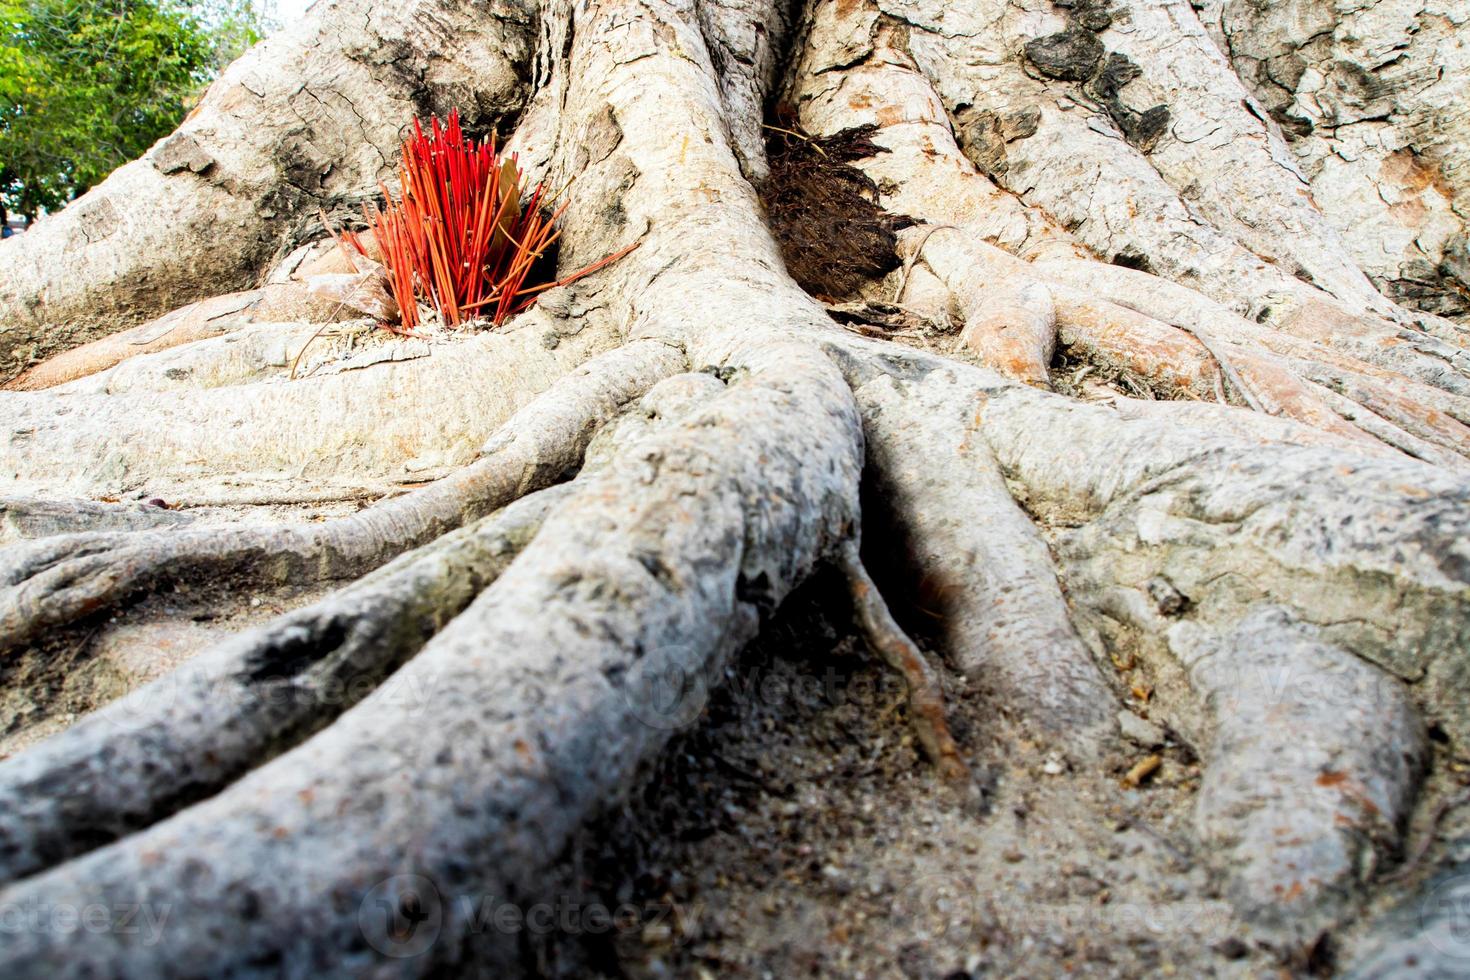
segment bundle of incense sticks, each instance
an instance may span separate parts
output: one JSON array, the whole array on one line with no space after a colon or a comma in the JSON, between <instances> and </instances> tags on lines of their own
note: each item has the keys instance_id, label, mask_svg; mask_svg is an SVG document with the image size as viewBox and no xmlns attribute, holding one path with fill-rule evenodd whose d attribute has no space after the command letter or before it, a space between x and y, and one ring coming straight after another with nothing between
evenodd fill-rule
<instances>
[{"instance_id":1,"label":"bundle of incense sticks","mask_svg":"<svg viewBox=\"0 0 1470 980\"><path fill-rule=\"evenodd\" d=\"M416 119L413 134L404 144L400 167L401 199L396 200L386 186L380 186L386 206L368 205L364 215L382 253L391 288L401 312L401 330L411 333L419 322L419 300L438 311L444 323L455 326L474 316L487 316L497 325L529 306L540 292L578 279L629 253L636 243L559 280L527 284L527 276L561 233L555 225L567 204L550 213L543 183L526 194L515 156L500 156L491 137L477 142L464 136L456 109L442 125L438 119L431 120L428 134ZM346 231L342 237L359 252L366 254L358 235Z\"/></svg>"}]
</instances>

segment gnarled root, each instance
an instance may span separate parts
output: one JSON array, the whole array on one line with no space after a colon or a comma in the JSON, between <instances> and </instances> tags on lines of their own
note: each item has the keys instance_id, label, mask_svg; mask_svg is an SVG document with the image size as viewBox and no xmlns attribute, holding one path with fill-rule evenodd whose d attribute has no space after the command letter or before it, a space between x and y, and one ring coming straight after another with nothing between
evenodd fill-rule
<instances>
[{"instance_id":1,"label":"gnarled root","mask_svg":"<svg viewBox=\"0 0 1470 980\"><path fill-rule=\"evenodd\" d=\"M1064 578L1077 602L1079 623L1121 662L1143 655L1160 703L1208 704L1219 730L1192 724L1190 709L1170 714L1171 724L1210 749L1198 819L1207 838L1230 844L1240 910L1264 924L1308 931L1364 885L1364 871L1391 852L1416 793L1424 742L1401 679L1414 682L1415 697L1463 739L1463 716L1453 710L1466 688L1467 565L1453 556L1469 511L1470 483L1412 462L1361 457L1351 462L1331 450L1259 443L1243 437L1119 421L1106 410L1011 389L989 398L983 431L1011 481L1024 487L1029 510L1049 522L1074 527L1058 536ZM1270 678L1280 671L1291 683L1326 686L1281 691ZM1273 829L1298 824L1311 843ZM1268 786L1231 774L1271 773Z\"/></svg>"},{"instance_id":2,"label":"gnarled root","mask_svg":"<svg viewBox=\"0 0 1470 980\"><path fill-rule=\"evenodd\" d=\"M968 762L943 727L936 682L858 562L860 476L886 511L944 663L964 671L979 725L1024 778L997 778L996 820L955 813L951 830L982 850L1034 812L1035 842L1068 821L1124 875L1149 863L1106 828L1165 820L1154 844L1193 824L1211 864L1163 882L1118 886L1178 914L1229 896L1228 930L1286 947L1350 916L1396 848L1426 768L1426 720L1453 749L1470 742L1470 566L1463 331L1403 311L1368 290L1308 200L1270 166L1280 135L1230 98L1204 98L1167 131L1120 90L1153 74L1187 92L1179 73L1209 54L1185 6L1178 66L1161 55L1165 32L1106 42L1145 66L1066 84L1036 71L1026 43L1056 10L865 0L810 9L789 100L810 132L870 123L887 153L865 162L882 205L926 224L910 232L906 305L963 314L971 364L844 335L785 273L751 183L763 175L757 109L774 95L788 12L768 3L552 4L540 11L533 94L513 140L549 187L577 178L559 260L575 268L637 238L641 247L582 287L550 294L513 329L434 349L422 373L383 363L362 374L423 382L419 398L346 419L385 384L268 384L264 370L230 368L230 395L169 390L169 371L221 358L226 337L148 354L57 391L4 394L17 487L96 495L108 479L97 459L136 463L132 486L316 460L331 477L382 476L425 429L468 454L506 417L483 459L417 492L324 525L79 534L29 541L8 551L0 628L44 657L70 637L41 634L179 580L366 579L238 638L0 770L8 908L170 904L168 927L153 946L116 931L26 931L0 951L8 972L308 971L322 964L350 973L505 967L525 945L477 930L471 895L539 902L574 833L634 788L675 731L695 722L743 641L819 565L841 565L873 648L905 675L921 740L949 776ZM377 97L400 90L396 58L422 69L423 37L444 28L447 84L419 75L440 102L473 98L487 118L519 105L519 84L474 73L524 61L525 10L415 6ZM1154 400L1063 398L1053 349L1127 371ZM1198 207L1182 179L1201 118L1241 145L1201 162ZM180 181L211 183L192 125L158 152ZM184 424L244 405L300 441L280 454L281 435ZM117 292L82 334L130 323L150 298L89 282L83 296ZM440 411L433 380L453 376L457 392L508 384L489 408ZM433 907L427 950L390 926ZM117 183L54 226L94 224ZM568 378L567 371L623 337L641 338ZM136 723L135 744L109 745L108 724ZM221 250L238 273L246 250L232 231ZM363 131L376 139L389 112L375 101ZM1073 4L1068 18L1112 19L1096 5ZM1126 741L1150 748L1142 769L1121 753ZM488 513L572 472L573 482ZM380 686L334 699L335 680ZM1043 850L1016 874L1050 875ZM24 256L56 247L42 227ZM1155 26L1160 6L1138 3L1139 22ZM1262 200L1231 204L1260 179Z\"/></svg>"},{"instance_id":3,"label":"gnarled root","mask_svg":"<svg viewBox=\"0 0 1470 980\"><path fill-rule=\"evenodd\" d=\"M996 710L1013 713L1080 758L1093 758L1107 749L1116 703L1071 623L1046 544L1026 514L1016 505L980 432L982 402L973 384L965 384L943 369L917 379L896 378L869 368L852 370L855 390L863 410L873 481L898 537L904 540L917 584L917 605L934 620L941 649L954 666L987 691Z\"/></svg>"},{"instance_id":4,"label":"gnarled root","mask_svg":"<svg viewBox=\"0 0 1470 980\"><path fill-rule=\"evenodd\" d=\"M15 880L163 819L314 733L384 682L399 696L426 707L437 692L405 689L388 676L496 580L557 506L636 445L677 423L725 389L711 374L684 374L658 381L633 407L603 427L593 439L577 481L539 491L410 552L326 598L224 642L165 677L109 705L61 735L0 768L0 799L8 800L0 826L0 880Z\"/></svg>"},{"instance_id":5,"label":"gnarled root","mask_svg":"<svg viewBox=\"0 0 1470 980\"><path fill-rule=\"evenodd\" d=\"M28 933L0 953L9 972L91 968L144 972L182 961L213 973L278 955L287 936L294 957L360 971L378 962L367 943L393 942L373 901L422 882L446 897L495 885L516 896L534 895L545 868L577 826L623 790L633 773L663 745L670 732L640 719L644 674L674 670L713 676L797 582L849 540L856 522L862 439L857 412L839 374L810 350L776 342L763 352L747 378L671 434L645 442L569 500L499 580L394 676L441 692L427 714L376 691L315 737L175 818L13 886L2 894L6 902L47 902L125 894L134 902L170 901L175 914L157 946L130 943L116 933ZM414 962L418 969L456 956L470 924L451 910L431 951ZM514 955L498 946L489 957ZM243 901L255 914L240 918Z\"/></svg>"},{"instance_id":6,"label":"gnarled root","mask_svg":"<svg viewBox=\"0 0 1470 980\"><path fill-rule=\"evenodd\" d=\"M1229 856L1232 903L1259 924L1309 938L1315 929L1335 921L1399 846L1428 754L1422 726L1403 683L1335 645L1282 609L1262 603L1232 628L1215 631L1178 626L1166 642L1188 674L1191 687L1211 711L1214 727L1196 809L1200 839Z\"/></svg>"},{"instance_id":7,"label":"gnarled root","mask_svg":"<svg viewBox=\"0 0 1470 980\"><path fill-rule=\"evenodd\" d=\"M1015 379L1043 385L1048 380L1040 357L1056 341L1083 360L1125 369L1165 396L1232 399L1261 412L1293 418L1378 456L1395 451L1453 468L1470 469L1470 429L1436 405L1466 410L1464 399L1298 340L1281 345L1294 357L1278 357L1256 341L1264 331L1197 296L1192 306L1204 314L1189 324L1187 306L1173 308L1173 324L1045 277L1053 263L1028 264L982 242L969 241L956 229L942 239L918 228L909 245L948 287L957 282L963 308L979 319L965 327L962 338L985 364ZM1152 280L1171 293L1188 291L1141 274L1096 263L1070 262L1062 267L1085 269L1086 282ZM1036 297L1042 304L1019 302L1022 295Z\"/></svg>"},{"instance_id":8,"label":"gnarled root","mask_svg":"<svg viewBox=\"0 0 1470 980\"><path fill-rule=\"evenodd\" d=\"M89 501L17 496L0 498L0 546L22 539L35 539L88 531L133 531L186 525L193 520L189 514L148 503L134 504L112 504Z\"/></svg>"},{"instance_id":9,"label":"gnarled root","mask_svg":"<svg viewBox=\"0 0 1470 980\"><path fill-rule=\"evenodd\" d=\"M108 393L109 372L76 382L68 392L0 392L0 439L6 443L5 482L13 493L65 493L76 496L118 496L140 492L172 501L221 494L221 488L306 485L311 490L367 483L423 482L473 458L474 449L505 419L586 359L610 348L619 338L610 326L572 330L548 309L537 309L517 321L514 329L479 333L405 351L405 358L343 359L339 371L290 381L290 368L302 348L281 349L280 366L252 383L211 385L213 371L235 372L228 337L135 358L111 369L137 379L159 361L165 376L174 368L191 371L195 386L159 399L152 383L120 384L118 394ZM191 362L179 360L199 347L212 346L208 356ZM435 407L422 415L404 410L403 405Z\"/></svg>"},{"instance_id":10,"label":"gnarled root","mask_svg":"<svg viewBox=\"0 0 1470 980\"><path fill-rule=\"evenodd\" d=\"M164 677L107 706L61 734L0 765L0 881L9 882L44 869L171 815L309 736L374 689L499 576L535 533L548 511L567 496L566 486L538 492L402 557L330 597L226 641ZM389 680L397 695L427 706L435 691L402 689Z\"/></svg>"},{"instance_id":11,"label":"gnarled root","mask_svg":"<svg viewBox=\"0 0 1470 980\"><path fill-rule=\"evenodd\" d=\"M908 689L911 721L921 745L942 776L956 785L973 789L969 770L948 727L940 682L914 643L897 624L862 562L857 543L850 541L842 548L837 562L846 579L860 625L871 647L887 664L903 678Z\"/></svg>"},{"instance_id":12,"label":"gnarled root","mask_svg":"<svg viewBox=\"0 0 1470 980\"><path fill-rule=\"evenodd\" d=\"M319 581L358 576L403 552L561 477L577 464L594 428L659 379L681 368L684 355L666 344L646 340L600 356L563 379L512 418L484 449L487 457L442 480L342 519L272 527L185 529L163 533L154 532L78 534L13 545L0 554L0 649L13 649L37 640L45 631L68 625L142 592L193 579L234 584L250 581Z\"/></svg>"},{"instance_id":13,"label":"gnarled root","mask_svg":"<svg viewBox=\"0 0 1470 980\"><path fill-rule=\"evenodd\" d=\"M8 389L33 391L50 388L101 372L126 359L226 334L252 323L320 322L361 315L355 310L313 294L306 282L287 282L203 300L173 311L147 323L108 336L57 355L33 367L3 386Z\"/></svg>"}]
</instances>

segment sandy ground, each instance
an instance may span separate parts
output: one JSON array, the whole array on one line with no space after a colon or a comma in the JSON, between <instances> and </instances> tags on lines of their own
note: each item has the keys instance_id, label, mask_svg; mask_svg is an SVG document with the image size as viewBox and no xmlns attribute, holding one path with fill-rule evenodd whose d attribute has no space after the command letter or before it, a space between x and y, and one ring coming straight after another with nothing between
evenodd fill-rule
<instances>
[{"instance_id":1,"label":"sandy ground","mask_svg":"<svg viewBox=\"0 0 1470 980\"><path fill-rule=\"evenodd\" d=\"M1137 758L1122 754L1096 771L1073 771L1046 747L1022 739L984 692L950 685L949 698L957 736L987 789L987 805L979 811L951 795L920 756L906 723L902 687L851 633L842 598L824 578L805 587L743 658L693 729L681 735L638 796L592 830L568 864L567 890L559 934L531 936L532 972L555 976L698 977L870 977L1275 976L1284 966L1308 971L1326 967L1332 943L1283 953L1251 943L1220 899L1208 863L1191 844L1190 804L1199 766L1190 752L1168 740L1163 767L1138 790L1123 787L1121 777ZM593 908L624 913L604 930Z\"/></svg>"}]
</instances>

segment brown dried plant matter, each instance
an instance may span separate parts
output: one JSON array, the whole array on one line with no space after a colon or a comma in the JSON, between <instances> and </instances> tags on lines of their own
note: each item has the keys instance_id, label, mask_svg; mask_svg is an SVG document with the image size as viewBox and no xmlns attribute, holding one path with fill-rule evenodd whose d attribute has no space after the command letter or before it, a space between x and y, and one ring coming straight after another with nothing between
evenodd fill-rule
<instances>
[{"instance_id":1,"label":"brown dried plant matter","mask_svg":"<svg viewBox=\"0 0 1470 980\"><path fill-rule=\"evenodd\" d=\"M821 138L809 135L778 113L777 122L766 126L766 144L770 173L761 195L772 231L791 275L808 293L828 301L855 295L864 283L879 278L899 266L896 233L914 223L907 217L889 214L877 203L878 189L873 180L850 163L886 151L870 140L876 126L853 127Z\"/></svg>"}]
</instances>

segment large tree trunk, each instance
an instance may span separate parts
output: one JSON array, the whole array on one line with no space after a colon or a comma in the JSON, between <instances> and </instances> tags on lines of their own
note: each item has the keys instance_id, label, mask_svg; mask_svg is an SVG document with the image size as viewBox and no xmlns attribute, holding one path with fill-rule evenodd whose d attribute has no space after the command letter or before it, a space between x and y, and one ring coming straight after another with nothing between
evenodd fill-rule
<instances>
[{"instance_id":1,"label":"large tree trunk","mask_svg":"<svg viewBox=\"0 0 1470 980\"><path fill-rule=\"evenodd\" d=\"M200 298L251 285L273 255L285 255L313 228L320 234L319 214L354 213L393 167L394 153L409 116L458 108L478 127L492 130L511 121L524 102L535 11L514 3L381 5L364 0L350 0L313 11L297 29L261 43L222 73L179 129L61 212L6 243L5 275L0 284L0 379L8 379L35 360Z\"/></svg>"},{"instance_id":2,"label":"large tree trunk","mask_svg":"<svg viewBox=\"0 0 1470 980\"><path fill-rule=\"evenodd\" d=\"M20 928L0 951L6 975L420 973L455 967L537 969L524 935L488 932L454 896L500 895L522 907L554 899L590 828L631 798L794 593L830 565L842 570L858 630L901 677L951 851L937 866L973 897L994 891L978 858L1023 817L1077 843L1160 819L1183 824L1119 859L1115 898L1184 919L1215 908L1232 942L1211 952L1218 970L1317 968L1327 947L1369 972L1448 969L1470 950L1441 917L1372 914L1415 895L1434 870L1470 735L1470 402L1463 80L1466 20L1388 0L1368 15L1309 0L1295 5L853 0L778 7L760 0L382 5L348 0L259 46L226 72L178 133L0 251L0 420L6 439L0 591L0 839L0 909L167 907L167 921L148 943L120 929ZM396 137L413 115L453 109L507 137L534 178L571 189L558 263L569 272L636 240L641 247L506 324L411 339L373 332L315 296L344 273L316 239L393 167ZM872 202L792 220L772 202L802 179L844 180ZM1009 939L967 931L929 938L916 973L939 973ZM866 278L793 279L838 266L876 241L889 251ZM1039 887L1075 864L1044 848L1020 875ZM973 723L948 730L940 689L958 690ZM434 895L432 936L393 931ZM768 161L768 144L796 154L818 179ZM1198 935L1182 929L1165 955L1200 954ZM1085 918L1061 929L1069 943L1099 940ZM847 927L831 947L884 947Z\"/></svg>"}]
</instances>

